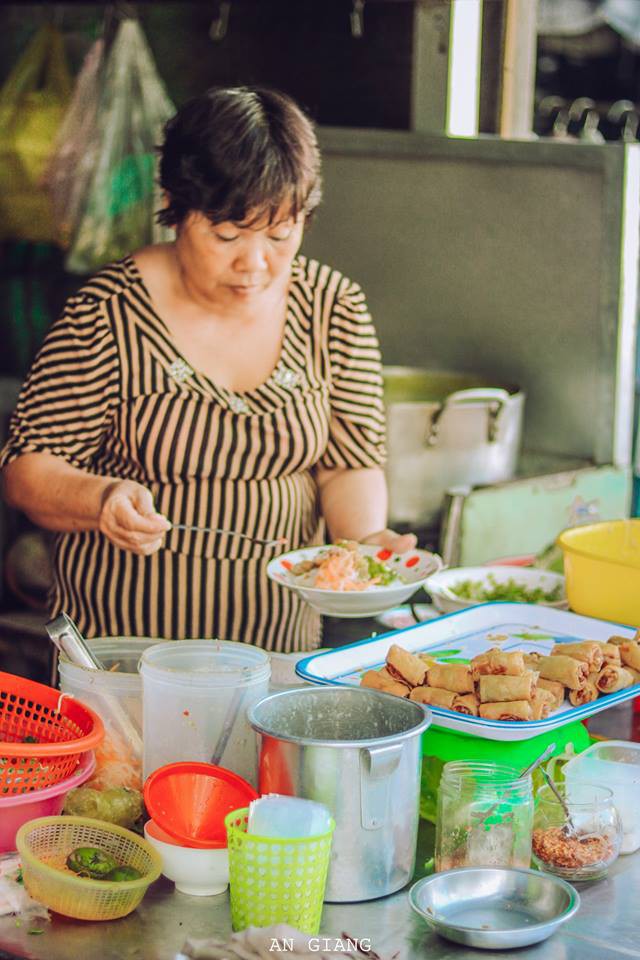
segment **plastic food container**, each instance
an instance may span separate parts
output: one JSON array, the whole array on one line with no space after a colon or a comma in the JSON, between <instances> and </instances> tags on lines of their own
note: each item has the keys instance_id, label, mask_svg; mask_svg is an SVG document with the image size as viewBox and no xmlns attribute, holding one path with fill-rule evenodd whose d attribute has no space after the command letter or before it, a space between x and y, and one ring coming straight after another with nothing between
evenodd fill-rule
<instances>
[{"instance_id":1,"label":"plastic food container","mask_svg":"<svg viewBox=\"0 0 640 960\"><path fill-rule=\"evenodd\" d=\"M174 883L177 891L194 896L210 896L222 893L226 890L229 882L228 847L208 848L195 848L182 845L158 826L153 820L148 820L144 827L144 836L159 854L162 860L162 874Z\"/></svg>"},{"instance_id":2,"label":"plastic food container","mask_svg":"<svg viewBox=\"0 0 640 960\"><path fill-rule=\"evenodd\" d=\"M15 850L16 833L23 824L35 818L58 815L61 811L68 792L86 782L95 770L95 758L92 752L88 752L81 757L77 768L71 776L49 787L17 795L0 796L0 853Z\"/></svg>"},{"instance_id":3,"label":"plastic food container","mask_svg":"<svg viewBox=\"0 0 640 960\"><path fill-rule=\"evenodd\" d=\"M575 832L570 828L563 806L547 785L539 789L536 795L532 852L533 861L537 867L571 882L599 879L603 877L620 852L622 836L621 821L613 802L613 793L608 788L590 784L573 782L560 785L557 788L567 807Z\"/></svg>"},{"instance_id":4,"label":"plastic food container","mask_svg":"<svg viewBox=\"0 0 640 960\"><path fill-rule=\"evenodd\" d=\"M105 725L105 739L96 751L97 769L89 785L101 789L113 787L125 787L142 790L142 681L138 672L138 664L144 650L161 641L145 638L113 637L86 641L88 645L105 666L105 670L93 670L71 663L61 656L58 666L61 690L74 696L86 703L99 715Z\"/></svg>"},{"instance_id":5,"label":"plastic food container","mask_svg":"<svg viewBox=\"0 0 640 960\"><path fill-rule=\"evenodd\" d=\"M125 916L134 910L141 901L149 885L160 876L162 863L159 854L143 839L129 830L97 820L86 818L65 816L41 818L24 824L17 833L16 842L21 859L25 887L30 895L51 910L72 918L88 920L110 920ZM66 857L79 846L97 847L113 855L119 864L133 867L143 875L138 879L125 881L113 881L96 880L78 876L66 867Z\"/></svg>"},{"instance_id":6,"label":"plastic food container","mask_svg":"<svg viewBox=\"0 0 640 960\"><path fill-rule=\"evenodd\" d=\"M640 797L640 744L626 741L603 741L595 744L566 764L563 771L568 784L581 783L592 783L609 788L613 794L613 802L621 819L623 832L621 854L631 853L640 848L640 807L638 802Z\"/></svg>"},{"instance_id":7,"label":"plastic food container","mask_svg":"<svg viewBox=\"0 0 640 960\"><path fill-rule=\"evenodd\" d=\"M585 615L640 627L640 519L626 519L576 527L563 531L556 540L563 551L567 595L571 609Z\"/></svg>"},{"instance_id":8,"label":"plastic food container","mask_svg":"<svg viewBox=\"0 0 640 960\"><path fill-rule=\"evenodd\" d=\"M270 666L268 654L244 643L210 640L169 642L154 645L143 652L140 668L143 688L144 778L159 767L178 761L210 762L230 769L255 786L257 782L257 739L247 720L247 709L268 693Z\"/></svg>"},{"instance_id":9,"label":"plastic food container","mask_svg":"<svg viewBox=\"0 0 640 960\"><path fill-rule=\"evenodd\" d=\"M456 762L445 764L440 784L436 828L435 866L437 872L467 867L513 867L528 868L531 857L531 840L533 820L533 798L531 777L520 778L514 768L488 763Z\"/></svg>"}]
</instances>

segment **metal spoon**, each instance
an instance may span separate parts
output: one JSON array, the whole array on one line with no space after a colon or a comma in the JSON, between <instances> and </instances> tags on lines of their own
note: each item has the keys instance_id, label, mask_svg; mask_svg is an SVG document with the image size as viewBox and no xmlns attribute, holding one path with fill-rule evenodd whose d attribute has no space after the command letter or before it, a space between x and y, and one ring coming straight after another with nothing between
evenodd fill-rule
<instances>
[{"instance_id":1,"label":"metal spoon","mask_svg":"<svg viewBox=\"0 0 640 960\"><path fill-rule=\"evenodd\" d=\"M518 779L522 779L530 774L548 758L552 755L556 748L556 744L554 743L548 745L542 753L520 773ZM489 811L482 816L481 825L487 821L504 800L513 791L509 790L504 796L490 807ZM543 768L542 773L547 776Z\"/></svg>"},{"instance_id":2,"label":"metal spoon","mask_svg":"<svg viewBox=\"0 0 640 960\"><path fill-rule=\"evenodd\" d=\"M185 524L177 524L173 523L172 529L195 532L214 533L223 534L234 537L248 540L256 544L270 546L284 545L288 543L287 538L268 539L255 537L235 531L218 528Z\"/></svg>"},{"instance_id":3,"label":"metal spoon","mask_svg":"<svg viewBox=\"0 0 640 960\"><path fill-rule=\"evenodd\" d=\"M577 835L577 830L569 812L569 810L565 800L561 795L552 779L546 770L542 769L543 776L548 786L556 797L560 804L568 822L563 827L563 831L567 836L572 832L574 836Z\"/></svg>"}]
</instances>

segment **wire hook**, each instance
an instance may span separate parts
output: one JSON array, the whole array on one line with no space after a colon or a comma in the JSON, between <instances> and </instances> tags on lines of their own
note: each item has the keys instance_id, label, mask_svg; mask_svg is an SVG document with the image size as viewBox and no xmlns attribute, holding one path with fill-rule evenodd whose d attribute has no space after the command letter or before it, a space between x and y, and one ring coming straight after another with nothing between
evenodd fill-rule
<instances>
[{"instance_id":1,"label":"wire hook","mask_svg":"<svg viewBox=\"0 0 640 960\"><path fill-rule=\"evenodd\" d=\"M217 14L212 21L209 31L209 38L217 42L221 41L225 38L227 34L231 4L230 0L220 0L218 5Z\"/></svg>"},{"instance_id":2,"label":"wire hook","mask_svg":"<svg viewBox=\"0 0 640 960\"><path fill-rule=\"evenodd\" d=\"M351 34L353 38L360 39L364 34L364 19L363 14L364 10L365 0L352 0L352 9L350 15Z\"/></svg>"}]
</instances>

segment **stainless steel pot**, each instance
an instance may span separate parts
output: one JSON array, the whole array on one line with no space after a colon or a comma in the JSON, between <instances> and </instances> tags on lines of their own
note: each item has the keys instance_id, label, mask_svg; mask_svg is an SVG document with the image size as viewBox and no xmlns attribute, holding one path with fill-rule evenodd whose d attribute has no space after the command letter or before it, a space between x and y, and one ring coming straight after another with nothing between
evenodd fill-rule
<instances>
[{"instance_id":1,"label":"stainless steel pot","mask_svg":"<svg viewBox=\"0 0 640 960\"><path fill-rule=\"evenodd\" d=\"M417 526L428 526L437 522L445 492L453 487L485 485L511 479L515 472L521 439L525 395L514 385L493 383L480 376L442 372L406 367L385 367L383 371L388 431L387 479L389 488L389 514L392 523L407 523Z\"/></svg>"},{"instance_id":2,"label":"stainless steel pot","mask_svg":"<svg viewBox=\"0 0 640 960\"><path fill-rule=\"evenodd\" d=\"M329 902L364 901L391 894L409 882L414 872L419 814L421 735L431 721L430 712L417 703L366 688L328 687L292 689L269 696L253 706L248 713L249 724L260 734L259 785L260 793L280 793L319 801L328 807L336 821L325 898Z\"/></svg>"}]
</instances>

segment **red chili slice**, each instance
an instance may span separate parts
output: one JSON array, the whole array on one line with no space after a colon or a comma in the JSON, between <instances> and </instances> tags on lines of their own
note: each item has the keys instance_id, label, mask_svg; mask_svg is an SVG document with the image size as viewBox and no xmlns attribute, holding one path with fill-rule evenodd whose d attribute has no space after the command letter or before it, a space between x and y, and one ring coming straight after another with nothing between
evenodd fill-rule
<instances>
[{"instance_id":1,"label":"red chili slice","mask_svg":"<svg viewBox=\"0 0 640 960\"><path fill-rule=\"evenodd\" d=\"M377 553L376 557L381 561L385 561L389 559L392 555L392 551L388 549L382 549Z\"/></svg>"},{"instance_id":2,"label":"red chili slice","mask_svg":"<svg viewBox=\"0 0 640 960\"><path fill-rule=\"evenodd\" d=\"M405 564L406 567L412 567L419 563L419 559L421 559L417 556L413 556L406 561Z\"/></svg>"},{"instance_id":3,"label":"red chili slice","mask_svg":"<svg viewBox=\"0 0 640 960\"><path fill-rule=\"evenodd\" d=\"M291 571L293 565L290 561L286 560L282 560L281 563L282 567L286 569L287 571Z\"/></svg>"}]
</instances>

